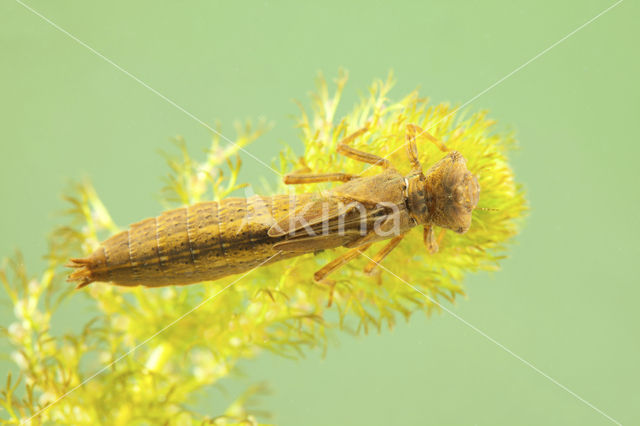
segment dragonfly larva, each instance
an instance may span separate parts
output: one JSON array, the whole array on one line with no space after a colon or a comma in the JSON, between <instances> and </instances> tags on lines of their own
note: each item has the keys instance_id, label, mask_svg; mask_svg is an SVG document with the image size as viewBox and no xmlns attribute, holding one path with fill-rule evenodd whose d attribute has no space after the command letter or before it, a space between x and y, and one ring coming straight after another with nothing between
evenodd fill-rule
<instances>
[{"instance_id":1,"label":"dragonfly larva","mask_svg":"<svg viewBox=\"0 0 640 426\"><path fill-rule=\"evenodd\" d=\"M363 128L342 140L337 148L338 152L353 159L382 167L381 173L367 178L340 173L295 173L284 176L287 184L340 181L344 184L325 192L266 197L230 198L217 202L205 202L165 212L158 217L146 219L107 239L89 257L70 260L69 266L77 269L67 278L83 287L95 281L110 282L117 285L154 287L170 285L181 285L216 279L250 270L255 267L308 253L340 247L351 248L315 273L313 278L319 282L326 280L328 275L358 255L376 241L390 239L389 243L375 255L365 269L369 273L399 244L406 233L416 226L423 226L424 240L428 250L433 253L438 249L433 227L437 226L460 233L466 232L470 226L472 212L478 202L480 189L476 177L467 169L465 159L457 151L448 151L444 145L415 125L409 124L406 133L407 154L413 170L404 177L384 158L352 148L349 143L368 130ZM424 174L417 155L416 137L425 135L447 154Z\"/></svg>"}]
</instances>

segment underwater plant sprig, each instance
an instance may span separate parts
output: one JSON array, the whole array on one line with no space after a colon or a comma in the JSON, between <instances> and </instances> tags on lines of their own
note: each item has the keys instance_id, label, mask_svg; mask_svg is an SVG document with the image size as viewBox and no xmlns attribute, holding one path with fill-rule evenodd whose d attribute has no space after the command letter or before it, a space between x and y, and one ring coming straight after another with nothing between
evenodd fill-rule
<instances>
[{"instance_id":1,"label":"underwater plant sprig","mask_svg":"<svg viewBox=\"0 0 640 426\"><path fill-rule=\"evenodd\" d=\"M431 236L441 249L433 254L425 247L422 233L409 233L385 258L384 265L430 297L424 297L391 275L379 271L371 276L364 272L369 259L357 258L333 274L334 286L314 282L314 272L349 248L306 254L253 270L237 283L234 276L193 286L154 288L124 288L100 284L88 286L87 291L70 294L62 282L62 266L68 253L92 253L104 236L117 234L118 229L90 184L79 185L70 196L72 224L59 230L49 267L42 277L30 280L19 267L13 275L3 272L2 278L16 308L17 318L5 333L15 349L14 358L24 379L20 390L12 378L0 397L0 404L12 423L38 413L33 421L83 424L170 420L175 424L257 422L255 413L247 409L242 396L220 417L187 409L197 393L228 377L238 360L257 356L263 349L291 358L303 356L307 349L319 346L326 348L328 335L337 327L361 333L394 324L398 315L408 318L417 311L431 312L439 299L452 300L463 291L462 279L467 271L496 269L526 207L522 189L516 184L506 157L514 138L491 131L494 123L482 112L462 117L446 104L431 105L414 91L398 101L389 100L392 79L376 82L357 106L340 120L335 117L347 75L340 74L333 94L321 78L309 113L303 110L299 123L306 152L299 159L287 148L280 157L282 174L303 168L308 173L339 173L367 178L381 172L335 152L342 140L366 127L348 146L386 158L405 175L412 171L404 150L407 124L418 126L466 159L466 167L474 174L481 189L480 201L466 233L443 232L434 225ZM183 205L208 199L221 200L240 187L236 180L241 163L231 161L236 153L222 150L215 139L206 160L198 163L181 147L182 160L172 159L163 198L168 205ZM96 308L96 316L82 333L56 336L49 329L56 305L45 303L63 292L67 300L87 295ZM428 168L444 157L440 146L417 139L418 161ZM334 186L326 182L296 185L296 194L330 191ZM265 127L241 129L237 139L244 144L260 137ZM145 340L204 300L209 301L151 340ZM79 387L94 372L116 360L108 370ZM329 308L340 313L336 324L327 318ZM370 257L386 243L372 243ZM220 165L227 163L230 172L221 175ZM142 342L146 343L124 358L118 359Z\"/></svg>"}]
</instances>

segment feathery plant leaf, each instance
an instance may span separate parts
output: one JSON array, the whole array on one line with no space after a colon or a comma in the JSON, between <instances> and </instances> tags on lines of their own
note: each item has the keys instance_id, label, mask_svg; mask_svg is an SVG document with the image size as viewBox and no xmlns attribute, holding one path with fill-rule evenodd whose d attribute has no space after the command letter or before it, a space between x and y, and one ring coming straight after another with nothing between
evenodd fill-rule
<instances>
[{"instance_id":1,"label":"feathery plant leaf","mask_svg":"<svg viewBox=\"0 0 640 426\"><path fill-rule=\"evenodd\" d=\"M0 271L0 279L14 308L15 321L3 333L13 348L12 358L20 372L19 380L9 376L0 396L0 412L4 422L15 425L34 416L31 423L99 424L163 423L168 424L254 424L265 414L254 409L254 397L264 392L263 385L250 388L220 413L200 413L188 408L202 391L211 388L229 375L239 360L255 357L264 349L288 358L298 358L313 347L325 348L334 328L359 333L393 326L398 316L408 319L417 310L428 314L464 292L461 281L467 271L495 270L506 251L506 244L515 234L526 207L522 189L516 184L506 156L514 144L513 136L494 133L486 112L460 114L447 104L431 105L415 91L396 102L388 98L393 79L375 82L351 113L339 119L335 115L348 76L340 72L332 94L325 80L320 77L310 112L303 109L298 122L306 151L300 160L287 148L281 153L279 169L286 173L305 165L315 172L342 171L352 174L373 175L377 170L336 154L335 147L342 138L367 125L369 130L351 146L389 158L402 173L410 171L404 148L406 123L417 124L466 158L469 170L477 176L482 189L479 206L490 210L475 210L470 230L466 234L442 233L439 253L428 255L419 232L412 232L384 261L385 266L424 293L426 297L384 271L372 277L361 272L367 259L357 259L338 272L332 308L327 307L329 289L313 282L313 272L343 250L304 256L258 269L239 280L237 276L185 287L147 288L124 288L97 283L80 292L72 292L64 281L64 263L69 256L92 252L102 239L119 230L90 184L79 184L69 193L68 225L57 229L51 240L47 267L40 277L29 277L19 256ZM191 158L182 139L175 140L181 156L167 156L169 170L161 196L167 207L223 198L243 186L236 180L241 166L237 150L260 137L269 127L263 122L256 127L239 126L235 146L222 146L216 135L203 162ZM95 312L81 331L60 336L51 331L51 321L61 301L88 299ZM420 139L418 148L425 170L443 156L434 144ZM298 185L296 191L325 190L328 184ZM275 191L286 191L281 182ZM381 247L376 243L370 250L374 252ZM338 315L326 315L333 308Z\"/></svg>"}]
</instances>

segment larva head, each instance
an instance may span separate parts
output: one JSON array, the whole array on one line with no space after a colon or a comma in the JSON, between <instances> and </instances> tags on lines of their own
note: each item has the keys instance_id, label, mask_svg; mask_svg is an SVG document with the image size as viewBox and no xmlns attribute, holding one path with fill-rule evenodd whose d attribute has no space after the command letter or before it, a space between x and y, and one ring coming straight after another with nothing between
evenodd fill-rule
<instances>
[{"instance_id":1,"label":"larva head","mask_svg":"<svg viewBox=\"0 0 640 426\"><path fill-rule=\"evenodd\" d=\"M465 159L458 151L452 151L445 157L432 166L426 173L425 191L429 220L431 224L460 233L466 232L470 228L472 212L479 200L480 187L476 178L467 168Z\"/></svg>"}]
</instances>

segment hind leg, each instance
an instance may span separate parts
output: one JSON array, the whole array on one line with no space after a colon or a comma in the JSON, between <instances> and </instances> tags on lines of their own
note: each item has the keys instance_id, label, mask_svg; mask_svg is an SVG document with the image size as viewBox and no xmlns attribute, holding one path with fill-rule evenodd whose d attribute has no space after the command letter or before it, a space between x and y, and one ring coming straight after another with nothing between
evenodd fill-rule
<instances>
[{"instance_id":1,"label":"hind leg","mask_svg":"<svg viewBox=\"0 0 640 426\"><path fill-rule=\"evenodd\" d=\"M314 277L315 282L321 282L330 274L334 272L358 256L364 251L370 247L372 243L370 243L357 247L353 248L348 251L335 259L316 272L315 271Z\"/></svg>"},{"instance_id":2,"label":"hind leg","mask_svg":"<svg viewBox=\"0 0 640 426\"><path fill-rule=\"evenodd\" d=\"M341 140L337 147L337 152L348 157L358 161L387 168L391 167L391 163L385 158L350 147L348 144L366 132L369 128L364 127Z\"/></svg>"},{"instance_id":3,"label":"hind leg","mask_svg":"<svg viewBox=\"0 0 640 426\"><path fill-rule=\"evenodd\" d=\"M346 182L356 177L355 176L347 173L335 172L337 173L293 173L285 175L284 180L284 184L302 184L326 182L331 182L335 181L342 182Z\"/></svg>"},{"instance_id":4,"label":"hind leg","mask_svg":"<svg viewBox=\"0 0 640 426\"><path fill-rule=\"evenodd\" d=\"M284 184L304 184L326 182L347 182L357 177L357 176L345 173L338 172L330 173L312 173L310 168L303 162L304 167L300 170L284 176ZM348 144L366 132L369 128L363 127L341 140L337 147L337 152L355 160L367 163L381 166L385 168L390 167L389 161L381 157L350 147Z\"/></svg>"},{"instance_id":5,"label":"hind leg","mask_svg":"<svg viewBox=\"0 0 640 426\"><path fill-rule=\"evenodd\" d=\"M364 251L371 246L372 243L353 248L335 259L316 272L314 275L314 281L318 283L328 284L330 288L329 298L327 306L330 307L332 304L334 291L336 283L335 280L327 279L328 275L334 272L358 256Z\"/></svg>"}]
</instances>

